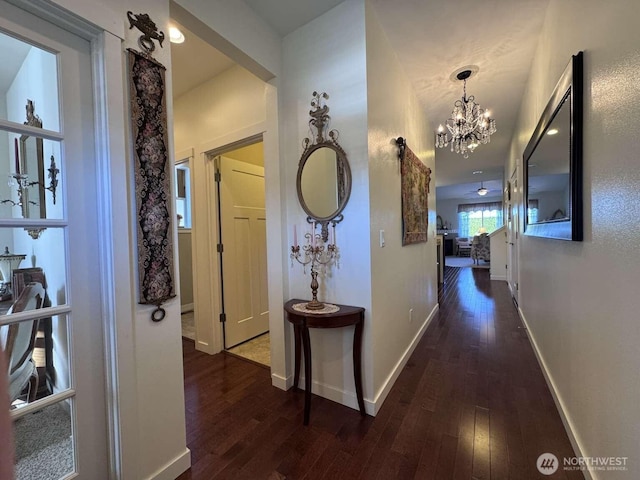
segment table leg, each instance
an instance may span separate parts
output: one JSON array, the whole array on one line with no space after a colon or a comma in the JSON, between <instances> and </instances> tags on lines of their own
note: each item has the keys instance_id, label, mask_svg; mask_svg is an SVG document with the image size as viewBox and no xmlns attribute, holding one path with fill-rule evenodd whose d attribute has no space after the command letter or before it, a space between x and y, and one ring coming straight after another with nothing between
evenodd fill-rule
<instances>
[{"instance_id":1,"label":"table leg","mask_svg":"<svg viewBox=\"0 0 640 480\"><path fill-rule=\"evenodd\" d=\"M304 418L304 425L308 425L310 413L312 376L311 371L311 357L309 331L305 324L301 329L303 349L304 350L305 372L305 395Z\"/></svg>"},{"instance_id":2,"label":"table leg","mask_svg":"<svg viewBox=\"0 0 640 480\"><path fill-rule=\"evenodd\" d=\"M300 372L301 350L300 340L301 338L300 326L294 323L294 337L295 353L294 376L294 388L298 388Z\"/></svg>"},{"instance_id":3,"label":"table leg","mask_svg":"<svg viewBox=\"0 0 640 480\"><path fill-rule=\"evenodd\" d=\"M353 351L354 378L357 398L360 412L362 416L366 415L363 396L362 385L361 362L361 357L362 355L361 350L363 326L363 318L355 325Z\"/></svg>"}]
</instances>

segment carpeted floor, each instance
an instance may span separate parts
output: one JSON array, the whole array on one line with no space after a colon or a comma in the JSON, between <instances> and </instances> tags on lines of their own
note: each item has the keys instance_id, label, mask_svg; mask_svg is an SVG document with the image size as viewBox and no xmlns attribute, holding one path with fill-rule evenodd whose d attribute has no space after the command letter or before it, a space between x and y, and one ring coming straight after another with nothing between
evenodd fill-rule
<instances>
[{"instance_id":1,"label":"carpeted floor","mask_svg":"<svg viewBox=\"0 0 640 480\"><path fill-rule=\"evenodd\" d=\"M14 422L14 430L16 454L16 480L48 480L62 478L74 471L74 465L71 438L71 420L68 412L59 404L55 404L35 413L25 415Z\"/></svg>"}]
</instances>

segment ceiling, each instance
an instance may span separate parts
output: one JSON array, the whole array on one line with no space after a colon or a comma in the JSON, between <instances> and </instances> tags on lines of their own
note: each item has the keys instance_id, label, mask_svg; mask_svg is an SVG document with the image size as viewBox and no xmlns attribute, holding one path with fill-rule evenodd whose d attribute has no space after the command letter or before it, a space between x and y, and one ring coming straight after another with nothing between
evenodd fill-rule
<instances>
[{"instance_id":1,"label":"ceiling","mask_svg":"<svg viewBox=\"0 0 640 480\"><path fill-rule=\"evenodd\" d=\"M452 0L445 2L406 0L369 0L388 39L416 92L434 129L450 117L454 102L462 96L462 83L449 79L452 73L467 65L476 65L479 72L467 81L467 94L474 95L477 103L490 110L498 128L489 145L481 145L467 159L446 149L438 149L436 153L436 182L438 198L466 198L454 196L479 188L480 180L491 186L495 180L497 192L502 190L503 167L509 155L509 147L536 46L549 0ZM339 4L342 0L243 0L283 37ZM185 50L172 46L172 59L175 85L182 85L182 72L194 72L180 57ZM190 59L208 58L189 51ZM213 56L211 62L194 62L197 67L213 62ZM203 74L203 80L190 79L201 83L208 78ZM484 173L474 175L479 169Z\"/></svg>"}]
</instances>

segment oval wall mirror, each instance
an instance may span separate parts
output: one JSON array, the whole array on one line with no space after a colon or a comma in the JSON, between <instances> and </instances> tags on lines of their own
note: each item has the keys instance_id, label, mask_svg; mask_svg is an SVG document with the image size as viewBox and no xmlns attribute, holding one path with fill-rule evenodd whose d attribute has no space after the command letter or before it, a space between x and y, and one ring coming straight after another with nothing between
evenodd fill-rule
<instances>
[{"instance_id":1,"label":"oval wall mirror","mask_svg":"<svg viewBox=\"0 0 640 480\"><path fill-rule=\"evenodd\" d=\"M312 131L315 135L313 139L305 138L303 144L304 150L299 163L296 185L299 202L308 216L307 222L314 222L321 225L322 237L326 242L329 223L338 224L343 218L342 213L348 201L351 190L351 173L346 154L337 141L338 133L335 129L326 132L330 118L328 114L329 108L322 102L330 97L325 93L319 94L313 91L313 99L310 105L315 108L309 112L311 117L309 124Z\"/></svg>"}]
</instances>

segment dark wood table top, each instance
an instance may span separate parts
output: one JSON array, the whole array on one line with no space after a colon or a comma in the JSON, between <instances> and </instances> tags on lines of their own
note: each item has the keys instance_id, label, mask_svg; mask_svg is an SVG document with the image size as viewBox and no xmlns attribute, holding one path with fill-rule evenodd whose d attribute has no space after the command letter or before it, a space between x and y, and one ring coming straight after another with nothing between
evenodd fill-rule
<instances>
[{"instance_id":1,"label":"dark wood table top","mask_svg":"<svg viewBox=\"0 0 640 480\"><path fill-rule=\"evenodd\" d=\"M344 305L337 305L341 310L331 313L307 313L298 311L293 309L293 305L300 303L308 303L310 300L296 299L292 299L285 303L284 308L288 314L288 318L291 323L300 323L302 322L294 317L304 319L307 327L316 328L336 328L355 324L362 320L364 309L363 307L359 307Z\"/></svg>"}]
</instances>

